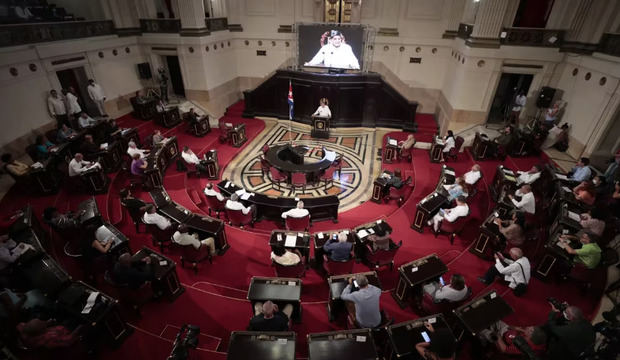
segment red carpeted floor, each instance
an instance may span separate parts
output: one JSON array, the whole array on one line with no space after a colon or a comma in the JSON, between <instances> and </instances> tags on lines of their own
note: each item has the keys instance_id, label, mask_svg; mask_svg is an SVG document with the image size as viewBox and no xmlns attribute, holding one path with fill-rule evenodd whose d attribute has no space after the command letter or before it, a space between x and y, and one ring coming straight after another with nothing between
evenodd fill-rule
<instances>
[{"instance_id":1,"label":"red carpeted floor","mask_svg":"<svg viewBox=\"0 0 620 360\"><path fill-rule=\"evenodd\" d=\"M169 353L177 329L184 323L197 324L201 329L199 350L193 352L193 358L208 359L225 359L231 330L244 330L252 314L250 303L245 299L251 276L276 276L270 264L268 241L269 233L277 224L265 222L252 229L243 230L226 225L226 234L231 247L224 256L214 258L213 264L200 263L198 274L178 266L177 271L186 292L173 302L152 302L142 308L142 318L137 318L130 312L126 312L127 320L136 331L117 349L105 349L102 354L104 359L125 358L161 358ZM439 175L440 165L430 163L427 151L415 149L412 163L384 164L386 169L400 168L406 176L411 175L415 185L414 191L399 209L393 200L388 204L364 203L351 210L341 213L337 224L327 221L314 223L311 232L333 229L351 228L382 217L394 228L393 239L397 242L402 240L403 244L395 259L396 266L434 252L448 265L450 273L458 272L463 274L476 295L493 288L497 290L516 311L505 320L512 325L527 325L543 323L549 308L545 298L552 295L581 307L589 317L597 311L601 293L581 295L576 286L569 283L543 283L533 277L526 295L521 298L515 297L507 287L498 282L486 287L475 279L492 264L480 259L467 251L478 232L478 227L493 205L486 191L481 191L471 203L472 221L451 246L446 236L433 237L427 229L423 235L409 228L419 200L434 189ZM297 357L307 357L306 334L343 329L345 324L343 317L330 324L327 319L326 307L328 288L324 277L311 268L303 279L302 301L303 321L291 329L297 332ZM137 234L127 214L122 212L118 198L118 190L125 185L126 180L123 174L111 174L112 182L109 193L95 197L103 214L131 239L131 247L136 250L143 246L152 246L149 237L143 233ZM74 209L88 195L77 195L64 188L58 195L42 197L28 197L12 188L0 204L5 211L17 209L30 201L39 217L46 206L55 206L62 210ZM164 183L166 189L174 200L195 212L206 214L208 209L202 204L195 204L189 194L192 188L202 194L206 179L189 178L171 166L167 172ZM161 129L167 136L176 134L180 146L190 146L197 155L212 148L217 148L222 169L241 149L218 143L218 128L203 138L196 138L185 133L185 123L173 129ZM397 283L397 270L383 269L379 273L383 291L381 306L398 322L418 317L410 308L401 309L389 294ZM248 138L253 139L265 128L262 120L240 118L244 103L240 102L230 107L222 121L235 123L244 121ZM151 122L145 122L126 116L118 120L122 127L137 126L142 139L157 127ZM502 164L516 170L527 170L533 164L548 160L534 157L515 159L509 158ZM458 155L458 161L449 163L460 174L466 172L474 162L467 151ZM60 262L78 279L82 276L78 263L66 258L59 249L56 253ZM480 162L485 182L490 183L499 161ZM180 253L174 248L165 252L178 262ZM392 132L389 136L400 140L406 138L406 133ZM355 264L354 272L368 271L367 266ZM140 198L150 200L147 193L137 193ZM461 353L459 359L472 359L467 353ZM54 236L58 249L62 248L62 241ZM104 291L108 291L101 280L98 286Z\"/></svg>"}]
</instances>

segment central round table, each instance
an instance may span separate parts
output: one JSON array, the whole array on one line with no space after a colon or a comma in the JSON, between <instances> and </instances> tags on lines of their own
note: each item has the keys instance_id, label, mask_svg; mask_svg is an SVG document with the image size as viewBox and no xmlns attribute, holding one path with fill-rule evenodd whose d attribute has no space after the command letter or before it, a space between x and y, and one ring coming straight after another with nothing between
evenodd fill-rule
<instances>
[{"instance_id":1,"label":"central round table","mask_svg":"<svg viewBox=\"0 0 620 360\"><path fill-rule=\"evenodd\" d=\"M270 165L282 172L287 174L290 181L292 173L299 172L305 173L307 182L316 182L319 178L322 172L331 166L336 158L336 153L328 150L322 149L323 155L322 159L310 163L306 163L305 153L309 150L309 147L302 145L293 146L290 144L279 145L271 146L265 155L265 158Z\"/></svg>"}]
</instances>

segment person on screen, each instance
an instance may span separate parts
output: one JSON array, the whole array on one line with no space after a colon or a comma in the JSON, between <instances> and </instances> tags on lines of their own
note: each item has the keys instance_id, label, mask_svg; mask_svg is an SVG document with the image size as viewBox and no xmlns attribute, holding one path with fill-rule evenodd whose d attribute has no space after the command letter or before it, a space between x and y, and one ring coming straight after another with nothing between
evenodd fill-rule
<instances>
[{"instance_id":1,"label":"person on screen","mask_svg":"<svg viewBox=\"0 0 620 360\"><path fill-rule=\"evenodd\" d=\"M320 105L312 116L315 116L327 118L331 118L331 112L328 106L328 102L327 98L322 98L320 101Z\"/></svg>"},{"instance_id":2,"label":"person on screen","mask_svg":"<svg viewBox=\"0 0 620 360\"><path fill-rule=\"evenodd\" d=\"M346 44L343 34L337 30L332 30L323 34L321 43L322 47L312 59L304 64L306 66L320 66L334 68L354 69L359 70L360 66L358 60L354 54L350 45ZM327 44L324 44L323 40L326 36L328 40Z\"/></svg>"}]
</instances>

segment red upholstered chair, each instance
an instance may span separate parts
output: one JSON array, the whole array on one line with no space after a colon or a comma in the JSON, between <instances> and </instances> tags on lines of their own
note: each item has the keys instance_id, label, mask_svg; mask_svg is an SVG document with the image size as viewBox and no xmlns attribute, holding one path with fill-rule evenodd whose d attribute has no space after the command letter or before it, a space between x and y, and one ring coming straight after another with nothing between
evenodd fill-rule
<instances>
[{"instance_id":1,"label":"red upholstered chair","mask_svg":"<svg viewBox=\"0 0 620 360\"><path fill-rule=\"evenodd\" d=\"M253 215L251 211L244 215L242 210L233 210L226 208L226 213L229 220L229 224L242 227L249 223L252 228L254 222Z\"/></svg>"},{"instance_id":2,"label":"red upholstered chair","mask_svg":"<svg viewBox=\"0 0 620 360\"><path fill-rule=\"evenodd\" d=\"M387 334L386 327L394 323L394 319L390 317L388 313L382 309L380 310L381 320L380 324L376 327L371 329L373 335L373 339L376 344L382 344L386 343L388 335ZM357 322L352 313L347 313L347 329L358 329L362 328Z\"/></svg>"},{"instance_id":3,"label":"red upholstered chair","mask_svg":"<svg viewBox=\"0 0 620 360\"><path fill-rule=\"evenodd\" d=\"M354 258L353 251L350 255L350 259L345 261L336 261L332 260L324 253L324 260L323 265L325 270L329 276L337 275L350 274L352 273L354 264Z\"/></svg>"},{"instance_id":4,"label":"red upholstered chair","mask_svg":"<svg viewBox=\"0 0 620 360\"><path fill-rule=\"evenodd\" d=\"M116 296L122 304L130 306L136 313L139 317L141 316L140 307L149 302L154 296L154 294L151 282L146 282L136 289L132 289L126 284L117 282L109 271L105 271L104 276L104 281L113 288Z\"/></svg>"},{"instance_id":5,"label":"red upholstered chair","mask_svg":"<svg viewBox=\"0 0 620 360\"><path fill-rule=\"evenodd\" d=\"M261 150L264 153L262 154L266 154L270 148L271 147L267 144L263 145L263 146Z\"/></svg>"},{"instance_id":6,"label":"red upholstered chair","mask_svg":"<svg viewBox=\"0 0 620 360\"><path fill-rule=\"evenodd\" d=\"M210 264L212 261L212 257L208 246L202 243L198 250L192 245L188 245L182 246L182 254L180 258L183 269L185 262L190 262L196 275L198 271L197 266L198 263L204 261L202 260L208 259Z\"/></svg>"},{"instance_id":7,"label":"red upholstered chair","mask_svg":"<svg viewBox=\"0 0 620 360\"><path fill-rule=\"evenodd\" d=\"M302 188L302 193L306 194L305 193L305 189L307 184L307 181L305 173L299 172L293 172L291 176L291 184L293 187L293 189L300 187Z\"/></svg>"},{"instance_id":8,"label":"red upholstered chair","mask_svg":"<svg viewBox=\"0 0 620 360\"><path fill-rule=\"evenodd\" d=\"M469 301L473 293L472 288L468 286L467 293L464 299L456 302L451 302L443 300L439 303L435 303L430 295L425 293L423 297L422 305L422 309L421 309L424 314L432 314L449 313L453 310Z\"/></svg>"},{"instance_id":9,"label":"red upholstered chair","mask_svg":"<svg viewBox=\"0 0 620 360\"><path fill-rule=\"evenodd\" d=\"M260 160L261 168L262 175L265 176L265 175L269 176L270 170L271 165L269 163L265 158L261 157L258 159Z\"/></svg>"},{"instance_id":10,"label":"red upholstered chair","mask_svg":"<svg viewBox=\"0 0 620 360\"><path fill-rule=\"evenodd\" d=\"M193 175L200 177L200 173L197 168L196 165L196 164L185 162L187 161L183 160L184 164L187 169L186 173L187 173L188 176Z\"/></svg>"},{"instance_id":11,"label":"red upholstered chair","mask_svg":"<svg viewBox=\"0 0 620 360\"><path fill-rule=\"evenodd\" d=\"M399 159L400 160L404 159L411 163L413 155L412 154L415 143L415 141L413 146L408 149L399 149L399 152L398 150L397 155Z\"/></svg>"},{"instance_id":12,"label":"red upholstered chair","mask_svg":"<svg viewBox=\"0 0 620 360\"><path fill-rule=\"evenodd\" d=\"M448 234L450 240L450 244L453 244L456 234L460 233L469 221L470 220L469 216L471 212L470 210L467 215L457 218L454 222L450 222L445 220L441 222L441 225L439 230L435 235L436 238L440 233L444 233Z\"/></svg>"},{"instance_id":13,"label":"red upholstered chair","mask_svg":"<svg viewBox=\"0 0 620 360\"><path fill-rule=\"evenodd\" d=\"M160 252L164 253L164 247L167 246L169 247L171 242L171 238L175 231L174 226L169 227L168 229L162 230L155 224L145 224L147 233L151 234L153 246L160 246Z\"/></svg>"},{"instance_id":14,"label":"red upholstered chair","mask_svg":"<svg viewBox=\"0 0 620 360\"><path fill-rule=\"evenodd\" d=\"M286 174L279 171L279 170L272 166L271 165L269 170L270 170L272 185L272 187L274 183L278 185L278 189L280 189L280 183L285 182L286 182L287 178L288 178Z\"/></svg>"},{"instance_id":15,"label":"red upholstered chair","mask_svg":"<svg viewBox=\"0 0 620 360\"><path fill-rule=\"evenodd\" d=\"M390 239L390 250L384 250L380 249L373 251L372 245L368 243L366 245L366 249L365 254L363 260L365 264L371 268L379 269L382 266L390 265L390 270L393 270L394 258L398 250L402 245L402 240L397 244L393 243Z\"/></svg>"},{"instance_id":16,"label":"red upholstered chair","mask_svg":"<svg viewBox=\"0 0 620 360\"><path fill-rule=\"evenodd\" d=\"M131 219L134 224L136 229L136 233L140 233L140 224L143 224L142 217L144 214L144 210L136 209L131 209L124 206L123 207L124 209L125 208L129 214ZM122 206L122 202L121 205Z\"/></svg>"},{"instance_id":17,"label":"red upholstered chair","mask_svg":"<svg viewBox=\"0 0 620 360\"><path fill-rule=\"evenodd\" d=\"M219 218L220 216L220 212L225 212L226 197L222 201L218 200L216 196L205 196L209 208L208 212L210 217L211 215L211 211L215 212L217 217Z\"/></svg>"},{"instance_id":18,"label":"red upholstered chair","mask_svg":"<svg viewBox=\"0 0 620 360\"><path fill-rule=\"evenodd\" d=\"M310 225L310 215L308 215L300 218L290 217L292 216L287 216L285 220L286 229L288 230L295 231L309 231Z\"/></svg>"},{"instance_id":19,"label":"red upholstered chair","mask_svg":"<svg viewBox=\"0 0 620 360\"><path fill-rule=\"evenodd\" d=\"M327 183L329 182L333 184L333 180L334 172L338 169L333 165L328 168L325 171L320 177L320 181L321 180L325 182L325 189L327 189Z\"/></svg>"},{"instance_id":20,"label":"red upholstered chair","mask_svg":"<svg viewBox=\"0 0 620 360\"><path fill-rule=\"evenodd\" d=\"M458 154L464 142L464 138L460 136L455 137L455 146L446 154L446 158L450 158L456 161L457 159Z\"/></svg>"},{"instance_id":21,"label":"red upholstered chair","mask_svg":"<svg viewBox=\"0 0 620 360\"><path fill-rule=\"evenodd\" d=\"M293 278L301 278L305 276L305 265L303 260L298 263L294 265L282 265L272 260L272 265L275 270L276 277Z\"/></svg>"},{"instance_id":22,"label":"red upholstered chair","mask_svg":"<svg viewBox=\"0 0 620 360\"><path fill-rule=\"evenodd\" d=\"M401 206L404 201L404 199L408 197L412 192L414 188L412 178L408 176L408 178L400 189L394 187L390 187L388 196L384 197L384 200L386 203L393 199L396 199L399 207Z\"/></svg>"}]
</instances>

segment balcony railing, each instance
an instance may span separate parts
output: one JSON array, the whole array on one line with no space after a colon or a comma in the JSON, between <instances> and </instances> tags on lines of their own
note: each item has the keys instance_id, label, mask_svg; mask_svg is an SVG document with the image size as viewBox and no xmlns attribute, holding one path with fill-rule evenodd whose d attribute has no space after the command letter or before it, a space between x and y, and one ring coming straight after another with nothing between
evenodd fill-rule
<instances>
[{"instance_id":1,"label":"balcony railing","mask_svg":"<svg viewBox=\"0 0 620 360\"><path fill-rule=\"evenodd\" d=\"M608 55L620 57L620 34L616 33L604 33L599 43L597 51Z\"/></svg>"},{"instance_id":2,"label":"balcony railing","mask_svg":"<svg viewBox=\"0 0 620 360\"><path fill-rule=\"evenodd\" d=\"M461 23L460 22L457 36L460 38L464 39L468 39L473 31L473 24Z\"/></svg>"},{"instance_id":3,"label":"balcony railing","mask_svg":"<svg viewBox=\"0 0 620 360\"><path fill-rule=\"evenodd\" d=\"M102 21L79 21L44 23L36 23L0 25L0 47L12 46L36 43L64 40L83 38L98 36L111 35L115 33L114 23L110 20Z\"/></svg>"},{"instance_id":4,"label":"balcony railing","mask_svg":"<svg viewBox=\"0 0 620 360\"><path fill-rule=\"evenodd\" d=\"M141 32L146 33L179 33L181 29L181 23L179 19L140 19Z\"/></svg>"},{"instance_id":5,"label":"balcony railing","mask_svg":"<svg viewBox=\"0 0 620 360\"><path fill-rule=\"evenodd\" d=\"M500 39L502 45L521 46L550 47L559 47L562 45L564 37L564 31L562 30L545 29L537 28L503 28Z\"/></svg>"},{"instance_id":6,"label":"balcony railing","mask_svg":"<svg viewBox=\"0 0 620 360\"><path fill-rule=\"evenodd\" d=\"M227 19L228 18L222 17L218 18L206 18L205 21L207 29L211 32L226 30L228 30L228 26Z\"/></svg>"}]
</instances>

